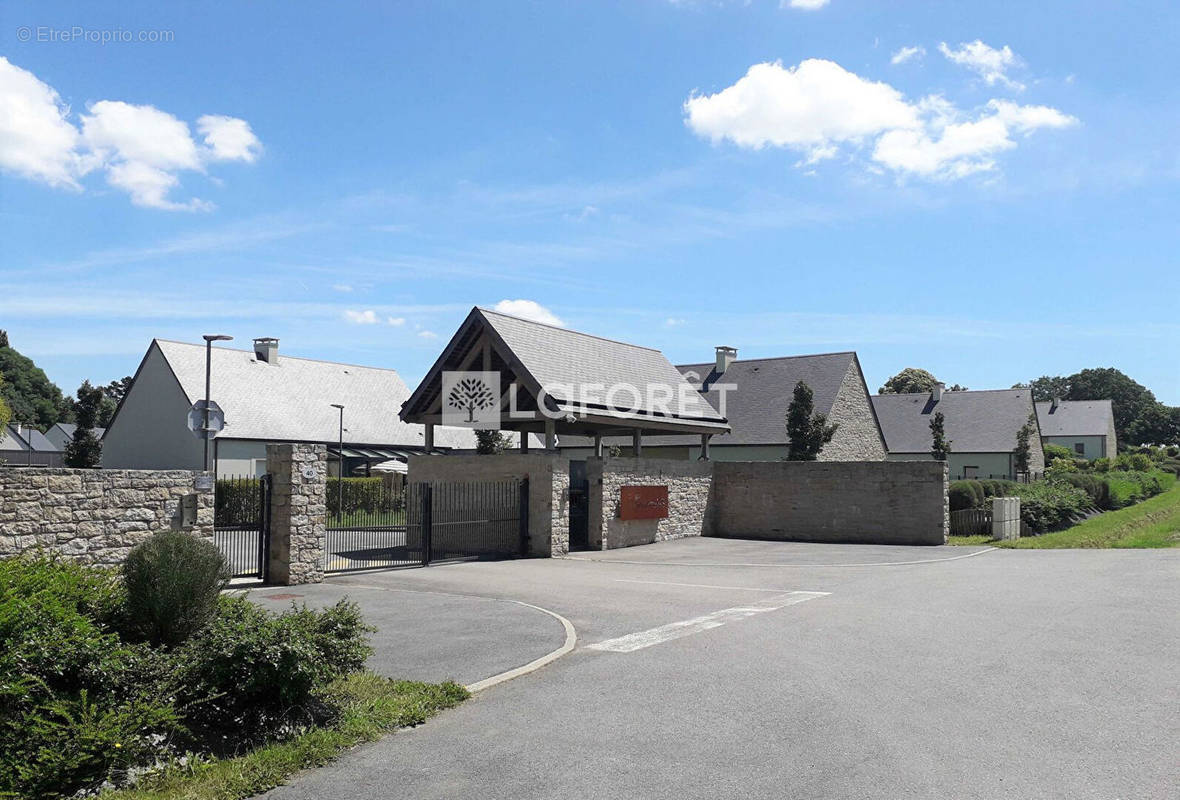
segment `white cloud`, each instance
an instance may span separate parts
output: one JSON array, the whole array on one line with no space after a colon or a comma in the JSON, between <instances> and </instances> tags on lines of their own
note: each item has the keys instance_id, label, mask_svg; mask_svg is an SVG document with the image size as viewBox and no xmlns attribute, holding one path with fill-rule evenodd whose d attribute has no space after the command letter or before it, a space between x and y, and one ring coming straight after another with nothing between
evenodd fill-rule
<instances>
[{"instance_id":1,"label":"white cloud","mask_svg":"<svg viewBox=\"0 0 1180 800\"><path fill-rule=\"evenodd\" d=\"M998 83L1019 91L1025 88L1023 84L1008 77L1006 73L1010 68L1019 66L1022 62L1007 45L998 50L977 39L973 42L960 44L958 50L953 50L944 42L940 43L939 50L944 56L954 63L976 72L990 86Z\"/></svg>"},{"instance_id":2,"label":"white cloud","mask_svg":"<svg viewBox=\"0 0 1180 800\"><path fill-rule=\"evenodd\" d=\"M341 284L334 284L331 288L335 291L344 293L348 293L353 291L353 287L348 284L339 283Z\"/></svg>"},{"instance_id":3,"label":"white cloud","mask_svg":"<svg viewBox=\"0 0 1180 800\"><path fill-rule=\"evenodd\" d=\"M542 323L560 327L564 327L565 323L548 309L532 300L521 299L513 300L505 299L496 303L493 309L498 312Z\"/></svg>"},{"instance_id":4,"label":"white cloud","mask_svg":"<svg viewBox=\"0 0 1180 800\"><path fill-rule=\"evenodd\" d=\"M79 179L95 169L104 169L108 184L129 194L135 205L171 210L209 210L212 204L196 198L178 202L168 196L181 183L177 173L184 171L203 173L208 162L235 160L253 163L262 148L246 121L226 116L204 115L196 123L204 139L204 148L195 143L187 123L150 105L134 105L120 101L100 100L90 105L74 124L70 108L63 104L56 90L0 56L0 169L53 186L82 189Z\"/></svg>"},{"instance_id":5,"label":"white cloud","mask_svg":"<svg viewBox=\"0 0 1180 800\"><path fill-rule=\"evenodd\" d=\"M816 10L827 5L830 0L782 0L779 6L787 6L798 9L807 10Z\"/></svg>"},{"instance_id":6,"label":"white cloud","mask_svg":"<svg viewBox=\"0 0 1180 800\"><path fill-rule=\"evenodd\" d=\"M361 311L355 310L345 310L344 315L347 320L356 324L377 324L379 320L376 312L370 309Z\"/></svg>"},{"instance_id":7,"label":"white cloud","mask_svg":"<svg viewBox=\"0 0 1180 800\"><path fill-rule=\"evenodd\" d=\"M682 318L676 318L670 317L664 320L665 327L678 327L686 324L686 320Z\"/></svg>"},{"instance_id":8,"label":"white cloud","mask_svg":"<svg viewBox=\"0 0 1180 800\"><path fill-rule=\"evenodd\" d=\"M926 52L925 48L919 44L914 46L904 46L893 53L890 62L893 65L898 65L914 59L920 59L925 56Z\"/></svg>"},{"instance_id":9,"label":"white cloud","mask_svg":"<svg viewBox=\"0 0 1180 800\"><path fill-rule=\"evenodd\" d=\"M387 317L387 324L391 326L399 327L404 326L406 320L402 317Z\"/></svg>"},{"instance_id":10,"label":"white cloud","mask_svg":"<svg viewBox=\"0 0 1180 800\"><path fill-rule=\"evenodd\" d=\"M197 119L197 128L202 136L211 160L240 160L251 164L256 160L262 149L261 143L253 132L248 122L241 119L220 115L204 115Z\"/></svg>"},{"instance_id":11,"label":"white cloud","mask_svg":"<svg viewBox=\"0 0 1180 800\"><path fill-rule=\"evenodd\" d=\"M685 104L686 124L697 134L717 142L725 139L745 148L759 149L769 145L799 151L803 156L800 167L834 157L843 152L869 151L871 160L896 172L930 178L957 178L995 168L995 155L1018 146L1011 134L1027 134L1042 128L1061 128L1078 123L1076 119L1048 106L1026 106L994 99L971 115L961 112L953 103L936 94L911 103L899 91L885 83L866 80L829 61L808 60L789 70L777 62L754 65L733 85L713 95L692 95Z\"/></svg>"},{"instance_id":12,"label":"white cloud","mask_svg":"<svg viewBox=\"0 0 1180 800\"><path fill-rule=\"evenodd\" d=\"M417 333L417 336L424 339L434 339L439 338L437 334L431 331L427 330L422 330Z\"/></svg>"}]
</instances>

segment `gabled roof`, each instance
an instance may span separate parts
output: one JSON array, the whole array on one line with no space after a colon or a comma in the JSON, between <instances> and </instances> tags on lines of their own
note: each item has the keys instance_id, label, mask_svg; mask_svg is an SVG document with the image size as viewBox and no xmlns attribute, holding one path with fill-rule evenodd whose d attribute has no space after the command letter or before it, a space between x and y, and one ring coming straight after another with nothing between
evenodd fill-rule
<instances>
[{"instance_id":1,"label":"gabled roof","mask_svg":"<svg viewBox=\"0 0 1180 800\"><path fill-rule=\"evenodd\" d=\"M943 392L941 401L934 403L929 393L873 395L872 400L890 453L929 453L932 445L932 434L929 426L934 413L941 411L944 416L945 435L950 440L952 452L1010 452L1015 449L1017 433L1033 412L1030 389L1021 389Z\"/></svg>"},{"instance_id":2,"label":"gabled roof","mask_svg":"<svg viewBox=\"0 0 1180 800\"><path fill-rule=\"evenodd\" d=\"M18 432L16 425L8 424L0 433L0 450L17 450L24 451L31 450L35 452L60 452L58 448L37 429L22 424Z\"/></svg>"},{"instance_id":3,"label":"gabled roof","mask_svg":"<svg viewBox=\"0 0 1180 800\"><path fill-rule=\"evenodd\" d=\"M402 410L403 419L420 419L432 413L441 391L441 373L445 370L459 370L480 340L487 338L495 349L497 362L534 397L542 388L557 408L577 411L580 420L598 417L640 427L647 423L657 426L693 425L702 430L724 430L726 420L684 380L679 371L657 350L527 320L477 307L473 309ZM604 399L608 388L625 383L639 390L639 403L631 392L620 392L615 399L635 407L627 412L601 404L588 411L581 404L583 387L598 385L599 399ZM648 401L648 387L665 387L671 395L666 412ZM478 363L468 369L479 370Z\"/></svg>"},{"instance_id":4,"label":"gabled roof","mask_svg":"<svg viewBox=\"0 0 1180 800\"><path fill-rule=\"evenodd\" d=\"M425 443L421 426L401 422L397 411L410 392L395 370L307 359L281 354L274 365L256 359L254 351L213 347L211 370L211 397L225 411L226 425L220 438L277 441L337 442L339 434L339 411L330 404L344 404L344 443L420 447ZM190 403L204 397L205 353L204 345L156 339L152 344L159 350ZM473 447L473 434L469 430L445 428L436 430L435 447Z\"/></svg>"},{"instance_id":5,"label":"gabled roof","mask_svg":"<svg viewBox=\"0 0 1180 800\"><path fill-rule=\"evenodd\" d=\"M1042 436L1105 436L1113 430L1113 414L1111 400L1106 400L1059 401L1055 410L1050 402L1036 402L1036 410Z\"/></svg>"},{"instance_id":6,"label":"gabled roof","mask_svg":"<svg viewBox=\"0 0 1180 800\"><path fill-rule=\"evenodd\" d=\"M72 440L77 427L76 423L58 422L53 426L62 432L66 438ZM96 427L92 429L96 438L101 438L105 432L105 428L100 427Z\"/></svg>"}]
</instances>

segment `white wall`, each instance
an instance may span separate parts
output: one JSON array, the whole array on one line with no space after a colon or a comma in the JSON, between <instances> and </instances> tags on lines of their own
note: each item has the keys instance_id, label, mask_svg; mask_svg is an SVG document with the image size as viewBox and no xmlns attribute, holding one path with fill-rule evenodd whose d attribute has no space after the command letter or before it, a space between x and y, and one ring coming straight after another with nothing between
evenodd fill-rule
<instances>
[{"instance_id":1,"label":"white wall","mask_svg":"<svg viewBox=\"0 0 1180 800\"><path fill-rule=\"evenodd\" d=\"M1042 438L1044 444L1052 444L1062 446L1075 453L1075 444L1081 443L1084 447L1084 453L1079 454L1090 460L1108 456L1106 438L1105 436L1047 436Z\"/></svg>"},{"instance_id":2,"label":"white wall","mask_svg":"<svg viewBox=\"0 0 1180 800\"><path fill-rule=\"evenodd\" d=\"M986 479L993 477L1009 479L1013 478L1010 453L957 453L953 452L948 456L949 480L959 480L967 476L966 467L976 467L974 477ZM933 460L929 454L913 453L889 453L887 461L912 461Z\"/></svg>"},{"instance_id":3,"label":"white wall","mask_svg":"<svg viewBox=\"0 0 1180 800\"><path fill-rule=\"evenodd\" d=\"M108 469L203 469L203 442L197 439L187 427L187 413L191 403L184 394L158 348L153 343L115 419L103 438L102 465Z\"/></svg>"},{"instance_id":4,"label":"white wall","mask_svg":"<svg viewBox=\"0 0 1180 800\"><path fill-rule=\"evenodd\" d=\"M218 476L258 476L266 473L266 442L254 440L238 440L224 439L215 441L216 469Z\"/></svg>"}]
</instances>

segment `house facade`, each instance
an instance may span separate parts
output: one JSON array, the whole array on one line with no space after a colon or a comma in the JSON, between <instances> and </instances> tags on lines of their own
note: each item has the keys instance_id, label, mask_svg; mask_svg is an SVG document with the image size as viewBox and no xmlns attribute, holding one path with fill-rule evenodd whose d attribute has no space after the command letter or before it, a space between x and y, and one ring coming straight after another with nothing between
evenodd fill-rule
<instances>
[{"instance_id":1,"label":"house facade","mask_svg":"<svg viewBox=\"0 0 1180 800\"><path fill-rule=\"evenodd\" d=\"M397 411L410 393L397 371L279 355L277 339L258 339L252 351L214 347L211 352L211 397L225 413L225 428L211 444L213 468L219 475L256 475L265 472L267 443L308 442L327 444L334 474L342 461L347 476L372 464L405 459L409 454L425 452L423 427L400 422ZM157 339L152 341L102 440L104 468L159 469L203 469L204 445L186 426L190 407L205 394L205 346ZM474 448L472 431L447 427L439 431L430 452ZM344 405L343 452L340 446L340 410L332 404Z\"/></svg>"},{"instance_id":2,"label":"house facade","mask_svg":"<svg viewBox=\"0 0 1180 800\"><path fill-rule=\"evenodd\" d=\"M56 448L64 452L65 448L72 440L78 426L74 423L58 422L45 432L45 438L51 442ZM105 432L105 428L93 428L94 437L101 439Z\"/></svg>"},{"instance_id":3,"label":"house facade","mask_svg":"<svg viewBox=\"0 0 1180 800\"><path fill-rule=\"evenodd\" d=\"M1114 458L1117 454L1117 441L1111 399L1072 401L1055 398L1051 401L1035 403L1043 443L1063 446L1079 456L1091 460L1107 457Z\"/></svg>"},{"instance_id":4,"label":"house facade","mask_svg":"<svg viewBox=\"0 0 1180 800\"><path fill-rule=\"evenodd\" d=\"M944 430L951 449L947 459L951 479L979 478L1014 479L1019 478L1015 455L1019 430L1031 421L1033 429L1029 439L1029 474L1043 473L1045 463L1037 417L1029 389L970 391L948 391L940 384L928 393L874 395L872 399L888 448L888 460L933 460L931 422L936 412L944 415Z\"/></svg>"},{"instance_id":5,"label":"house facade","mask_svg":"<svg viewBox=\"0 0 1180 800\"><path fill-rule=\"evenodd\" d=\"M0 464L11 466L56 467L63 466L64 453L36 428L24 424L14 423L0 428Z\"/></svg>"}]
</instances>

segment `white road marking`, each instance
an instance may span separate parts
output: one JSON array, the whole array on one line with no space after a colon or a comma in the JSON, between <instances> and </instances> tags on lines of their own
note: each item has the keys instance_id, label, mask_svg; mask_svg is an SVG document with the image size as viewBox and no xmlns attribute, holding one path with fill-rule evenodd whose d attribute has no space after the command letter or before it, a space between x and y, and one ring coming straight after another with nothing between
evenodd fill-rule
<instances>
[{"instance_id":1,"label":"white road marking","mask_svg":"<svg viewBox=\"0 0 1180 800\"><path fill-rule=\"evenodd\" d=\"M673 623L588 645L588 649L610 652L627 653L718 627L730 621L780 609L786 606L800 603L831 594L826 592L796 591L779 595L757 603L725 609L691 619Z\"/></svg>"},{"instance_id":2,"label":"white road marking","mask_svg":"<svg viewBox=\"0 0 1180 800\"><path fill-rule=\"evenodd\" d=\"M663 581L640 580L624 579L615 579L615 582L662 585L684 587L729 590L734 590L751 591L773 593L783 593L784 590L780 588L773 589L749 587L731 586L712 585L692 583L683 583Z\"/></svg>"},{"instance_id":3,"label":"white road marking","mask_svg":"<svg viewBox=\"0 0 1180 800\"><path fill-rule=\"evenodd\" d=\"M881 567L902 566L949 562L968 558L999 550L995 547L986 547L985 549L947 558L889 562L839 563L794 563L700 562L686 561L670 562L629 560L568 555L562 556L562 560L568 560L612 564L622 564L646 566L709 567L829 568L846 567Z\"/></svg>"}]
</instances>

